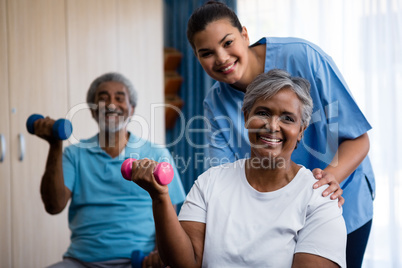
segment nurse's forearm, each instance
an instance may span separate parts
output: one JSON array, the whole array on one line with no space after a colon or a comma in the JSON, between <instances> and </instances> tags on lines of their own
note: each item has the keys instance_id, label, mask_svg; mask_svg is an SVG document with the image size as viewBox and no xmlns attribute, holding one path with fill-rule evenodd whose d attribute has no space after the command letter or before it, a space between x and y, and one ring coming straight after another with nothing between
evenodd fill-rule
<instances>
[{"instance_id":1,"label":"nurse's forearm","mask_svg":"<svg viewBox=\"0 0 402 268\"><path fill-rule=\"evenodd\" d=\"M324 170L325 171L330 173L335 176L336 180L340 183L348 177L361 163L367 155L369 150L370 146L369 138L367 133L366 133L355 139L351 140L346 140L341 143L335 156L331 162Z\"/></svg>"}]
</instances>

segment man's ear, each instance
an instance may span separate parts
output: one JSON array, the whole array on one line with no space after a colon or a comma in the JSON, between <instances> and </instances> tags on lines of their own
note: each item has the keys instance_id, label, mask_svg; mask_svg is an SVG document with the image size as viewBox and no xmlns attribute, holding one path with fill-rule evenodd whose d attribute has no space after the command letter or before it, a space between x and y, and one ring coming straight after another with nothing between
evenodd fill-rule
<instances>
[{"instance_id":1,"label":"man's ear","mask_svg":"<svg viewBox=\"0 0 402 268\"><path fill-rule=\"evenodd\" d=\"M96 119L96 118L95 116L97 111L98 111L97 107L99 107L95 104L91 104L90 106L89 104L90 111L93 118ZM96 105L96 109L95 107Z\"/></svg>"},{"instance_id":2,"label":"man's ear","mask_svg":"<svg viewBox=\"0 0 402 268\"><path fill-rule=\"evenodd\" d=\"M130 111L129 116L133 116L135 111L135 106L131 105L131 113Z\"/></svg>"}]
</instances>

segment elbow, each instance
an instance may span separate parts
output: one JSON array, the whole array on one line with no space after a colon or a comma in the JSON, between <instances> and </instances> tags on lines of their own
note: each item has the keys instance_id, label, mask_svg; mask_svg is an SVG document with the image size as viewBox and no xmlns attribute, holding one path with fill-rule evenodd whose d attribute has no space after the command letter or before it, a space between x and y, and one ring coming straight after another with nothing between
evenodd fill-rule
<instances>
[{"instance_id":1,"label":"elbow","mask_svg":"<svg viewBox=\"0 0 402 268\"><path fill-rule=\"evenodd\" d=\"M60 213L65 209L63 208L46 208L47 213L49 213L51 215L56 215Z\"/></svg>"},{"instance_id":2,"label":"elbow","mask_svg":"<svg viewBox=\"0 0 402 268\"><path fill-rule=\"evenodd\" d=\"M65 203L60 200L52 200L45 195L42 195L42 201L44 205L45 211L51 215L55 215L61 213L64 209L66 205L66 203Z\"/></svg>"},{"instance_id":3,"label":"elbow","mask_svg":"<svg viewBox=\"0 0 402 268\"><path fill-rule=\"evenodd\" d=\"M70 194L66 187L61 190L50 190L44 187L42 187L40 192L42 201L44 205L45 211L51 215L55 215L61 213L64 209L66 207L71 195Z\"/></svg>"},{"instance_id":4,"label":"elbow","mask_svg":"<svg viewBox=\"0 0 402 268\"><path fill-rule=\"evenodd\" d=\"M45 207L46 212L51 215L56 215L60 213L64 210L64 207L59 206L49 205L45 203L44 205Z\"/></svg>"},{"instance_id":5,"label":"elbow","mask_svg":"<svg viewBox=\"0 0 402 268\"><path fill-rule=\"evenodd\" d=\"M364 145L365 153L365 155L366 157L370 149L370 142L369 137L367 133L365 133L358 138L361 139Z\"/></svg>"}]
</instances>

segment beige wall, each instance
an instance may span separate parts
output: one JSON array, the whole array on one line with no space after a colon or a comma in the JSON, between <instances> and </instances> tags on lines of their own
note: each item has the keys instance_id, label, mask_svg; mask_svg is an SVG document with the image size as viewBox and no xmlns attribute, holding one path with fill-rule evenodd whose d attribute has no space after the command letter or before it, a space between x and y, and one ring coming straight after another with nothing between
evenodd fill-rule
<instances>
[{"instance_id":1,"label":"beige wall","mask_svg":"<svg viewBox=\"0 0 402 268\"><path fill-rule=\"evenodd\" d=\"M151 110L151 104L158 104L164 102L163 89L163 37L162 26L163 14L161 0L144 1L138 0L66 0L67 28L68 78L70 112L76 109L82 112L77 112L72 120L75 128L75 137L79 139L96 132L96 123L91 119L88 111L80 109L85 101L85 93L91 81L97 76L102 73L115 70L123 73L131 79L139 94L139 102L135 112L137 119L130 124L130 129L139 135L158 143L164 143L165 139L164 122L164 109ZM86 120L80 120L82 116ZM88 128L88 120L91 124ZM153 138L152 133L156 133Z\"/></svg>"},{"instance_id":2,"label":"beige wall","mask_svg":"<svg viewBox=\"0 0 402 268\"><path fill-rule=\"evenodd\" d=\"M48 115L56 119L63 117L71 118L74 127L73 138L64 144L67 145L76 140L88 137L97 132L97 125L91 118L85 102L85 97L89 84L96 76L109 71L121 72L131 79L139 93L139 104L135 111L141 120L143 129L138 127L139 123L130 123L130 128L137 134L158 143L164 143L164 118L163 109L151 111L151 104L163 103L163 65L162 0L0 0L0 134L5 140L6 152L0 166L0 267L43 267L60 260L69 243L69 231L67 227L67 209L59 215L53 216L46 214L39 195L40 181L44 170L48 146L45 142L27 133L25 123L30 114L37 113ZM20 158L22 148L25 153L23 159ZM21 147L21 137L26 143Z\"/></svg>"}]
</instances>

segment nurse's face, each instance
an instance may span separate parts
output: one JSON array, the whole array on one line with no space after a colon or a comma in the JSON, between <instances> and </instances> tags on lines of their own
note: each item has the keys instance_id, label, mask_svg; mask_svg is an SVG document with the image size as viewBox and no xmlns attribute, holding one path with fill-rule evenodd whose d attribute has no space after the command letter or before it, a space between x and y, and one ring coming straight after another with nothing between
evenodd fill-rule
<instances>
[{"instance_id":1,"label":"nurse's face","mask_svg":"<svg viewBox=\"0 0 402 268\"><path fill-rule=\"evenodd\" d=\"M230 84L235 84L243 78L248 68L248 54L249 38L246 30L243 26L243 31L240 33L238 29L232 25L228 19L222 19L209 23L204 30L199 32L194 35L194 43L196 55L200 63L209 76L218 81Z\"/></svg>"},{"instance_id":2,"label":"nurse's face","mask_svg":"<svg viewBox=\"0 0 402 268\"><path fill-rule=\"evenodd\" d=\"M251 148L251 156L261 158L272 159L280 157L286 161L289 161L292 153L296 146L297 142L301 140L304 129L301 116L302 106L301 102L293 90L286 88L281 90L271 98L267 99L258 99L253 106L249 113L245 113L246 127L249 132L249 137Z\"/></svg>"}]
</instances>

